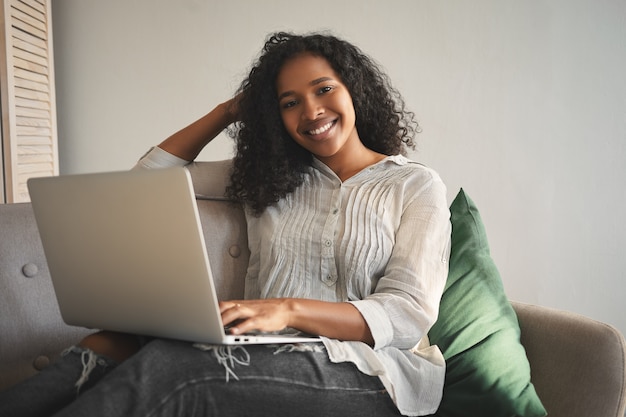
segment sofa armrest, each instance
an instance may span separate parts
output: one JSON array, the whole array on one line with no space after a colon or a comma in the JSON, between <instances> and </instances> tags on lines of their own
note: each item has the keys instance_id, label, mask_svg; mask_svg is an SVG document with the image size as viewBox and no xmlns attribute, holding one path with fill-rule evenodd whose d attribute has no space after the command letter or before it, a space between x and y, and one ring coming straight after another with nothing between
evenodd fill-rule
<instances>
[{"instance_id":1,"label":"sofa armrest","mask_svg":"<svg viewBox=\"0 0 626 417\"><path fill-rule=\"evenodd\" d=\"M538 394L551 417L589 417L623 417L626 405L626 345L623 335L612 326L572 313L534 305L512 302L520 323L521 331L521 340L526 350L531 367L531 378Z\"/></svg>"}]
</instances>

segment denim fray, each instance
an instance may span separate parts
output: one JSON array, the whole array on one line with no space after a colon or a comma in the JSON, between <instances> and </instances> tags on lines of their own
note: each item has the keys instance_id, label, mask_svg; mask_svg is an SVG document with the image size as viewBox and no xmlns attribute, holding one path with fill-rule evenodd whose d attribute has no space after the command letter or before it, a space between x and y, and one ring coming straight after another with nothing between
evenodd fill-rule
<instances>
[{"instance_id":1,"label":"denim fray","mask_svg":"<svg viewBox=\"0 0 626 417\"><path fill-rule=\"evenodd\" d=\"M248 366L250 363L250 355L244 347L240 346L217 345L199 344L194 344L193 346L198 349L209 352L212 352L218 363L224 367L226 372L225 378L226 382L229 382L231 375L235 380L239 379L232 369L237 365Z\"/></svg>"},{"instance_id":2,"label":"denim fray","mask_svg":"<svg viewBox=\"0 0 626 417\"><path fill-rule=\"evenodd\" d=\"M215 345L196 343L193 347L213 354L219 364L223 366L225 370L225 381L229 382L230 378L239 379L233 369L237 365L246 366L250 366L250 356L244 346ZM316 343L297 343L293 344L267 345L268 348L275 348L274 354L290 352L321 352L325 349L323 345Z\"/></svg>"},{"instance_id":3,"label":"denim fray","mask_svg":"<svg viewBox=\"0 0 626 417\"><path fill-rule=\"evenodd\" d=\"M110 366L114 366L114 362L97 354L90 349L77 346L72 346L61 353L62 357L72 353L80 354L82 366L83 366L81 374L75 384L77 395L80 394L80 391L84 384L88 381L91 374L96 367L99 366L106 368Z\"/></svg>"}]
</instances>

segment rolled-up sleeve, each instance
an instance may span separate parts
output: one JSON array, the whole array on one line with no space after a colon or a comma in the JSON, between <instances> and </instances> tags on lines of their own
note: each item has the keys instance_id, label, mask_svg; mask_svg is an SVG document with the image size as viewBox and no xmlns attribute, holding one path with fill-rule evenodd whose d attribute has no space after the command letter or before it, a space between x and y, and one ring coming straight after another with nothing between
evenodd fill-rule
<instances>
[{"instance_id":1,"label":"rolled-up sleeve","mask_svg":"<svg viewBox=\"0 0 626 417\"><path fill-rule=\"evenodd\" d=\"M154 146L145 154L141 157L133 168L134 169L154 169L175 167L188 165L190 162L184 159L178 157L164 150L157 146Z\"/></svg>"}]
</instances>

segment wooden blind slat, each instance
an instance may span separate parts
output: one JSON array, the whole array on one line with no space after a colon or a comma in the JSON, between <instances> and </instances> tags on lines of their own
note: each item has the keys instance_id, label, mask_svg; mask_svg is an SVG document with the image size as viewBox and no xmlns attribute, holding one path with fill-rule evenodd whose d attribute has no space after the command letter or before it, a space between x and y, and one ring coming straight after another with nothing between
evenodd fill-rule
<instances>
[{"instance_id":1,"label":"wooden blind slat","mask_svg":"<svg viewBox=\"0 0 626 417\"><path fill-rule=\"evenodd\" d=\"M53 134L50 128L40 127L24 126L16 125L16 131L19 136L44 136L49 137ZM19 144L19 137L18 142Z\"/></svg>"},{"instance_id":2,"label":"wooden blind slat","mask_svg":"<svg viewBox=\"0 0 626 417\"><path fill-rule=\"evenodd\" d=\"M11 4L11 16L13 20L19 20L35 28L40 30L45 33L47 29L45 16L35 10L31 8L19 1L13 1ZM46 34L42 39L46 39L47 38Z\"/></svg>"},{"instance_id":3,"label":"wooden blind slat","mask_svg":"<svg viewBox=\"0 0 626 417\"><path fill-rule=\"evenodd\" d=\"M23 174L38 173L42 173L49 172L53 170L53 162L43 162L41 163L32 163L20 164L18 170L18 174L25 175Z\"/></svg>"},{"instance_id":4,"label":"wooden blind slat","mask_svg":"<svg viewBox=\"0 0 626 417\"><path fill-rule=\"evenodd\" d=\"M38 74L42 74L46 75L46 82L47 80L48 69L46 66L40 65L30 61L25 60L14 55L14 67Z\"/></svg>"},{"instance_id":5,"label":"wooden blind slat","mask_svg":"<svg viewBox=\"0 0 626 417\"><path fill-rule=\"evenodd\" d=\"M17 7L21 3L18 1L14 1L12 4L11 11L12 23L15 25L22 23L26 25L31 29L26 30L26 32L31 33L36 36L42 39L47 39L47 29L45 19L38 19L34 16L22 10Z\"/></svg>"},{"instance_id":6,"label":"wooden blind slat","mask_svg":"<svg viewBox=\"0 0 626 417\"><path fill-rule=\"evenodd\" d=\"M23 98L28 100L37 101L41 101L45 102L49 104L50 102L50 96L45 92L41 92L23 88L19 87L15 87L15 96L18 98ZM28 104L17 101L16 104L18 106L31 107L33 106ZM39 104L36 108L41 108Z\"/></svg>"},{"instance_id":7,"label":"wooden blind slat","mask_svg":"<svg viewBox=\"0 0 626 417\"><path fill-rule=\"evenodd\" d=\"M38 146L39 145L48 145L53 143L53 141L51 137L43 136L21 136L20 139L19 146L34 145Z\"/></svg>"},{"instance_id":8,"label":"wooden blind slat","mask_svg":"<svg viewBox=\"0 0 626 417\"><path fill-rule=\"evenodd\" d=\"M46 14L46 8L40 3L36 1L32 0L20 0L20 3L23 3L45 16Z\"/></svg>"},{"instance_id":9,"label":"wooden blind slat","mask_svg":"<svg viewBox=\"0 0 626 417\"><path fill-rule=\"evenodd\" d=\"M15 28L11 28L11 34L14 40L14 47L31 51L31 52L36 53L44 57L48 58L48 49L46 41L31 34ZM17 42L18 39L21 42Z\"/></svg>"},{"instance_id":10,"label":"wooden blind slat","mask_svg":"<svg viewBox=\"0 0 626 417\"><path fill-rule=\"evenodd\" d=\"M46 119L33 118L29 117L18 117L17 116L16 121L17 126L43 127L50 128L51 126L51 121Z\"/></svg>"},{"instance_id":11,"label":"wooden blind slat","mask_svg":"<svg viewBox=\"0 0 626 417\"><path fill-rule=\"evenodd\" d=\"M42 103L46 103L46 107L48 107L50 102L49 99L49 95L44 92L40 92L19 87L15 89L15 99L16 107L38 108L39 109L44 108Z\"/></svg>"},{"instance_id":12,"label":"wooden blind slat","mask_svg":"<svg viewBox=\"0 0 626 417\"><path fill-rule=\"evenodd\" d=\"M38 109L50 109L51 105L49 100L33 100L17 96L15 99L16 106L22 107ZM39 93L42 94L44 93Z\"/></svg>"},{"instance_id":13,"label":"wooden blind slat","mask_svg":"<svg viewBox=\"0 0 626 417\"><path fill-rule=\"evenodd\" d=\"M30 81L48 85L48 76L44 73L45 74L25 70L16 65L15 64L14 73L15 77ZM16 63L21 60L16 59L13 61Z\"/></svg>"},{"instance_id":14,"label":"wooden blind slat","mask_svg":"<svg viewBox=\"0 0 626 417\"><path fill-rule=\"evenodd\" d=\"M40 66L45 67L47 73L48 65L48 60L44 57L41 56L22 49L17 48L13 48L13 55L15 58L19 58L25 61L40 65Z\"/></svg>"},{"instance_id":15,"label":"wooden blind slat","mask_svg":"<svg viewBox=\"0 0 626 417\"><path fill-rule=\"evenodd\" d=\"M16 117L25 117L50 120L51 115L49 110L45 109L45 110L29 108L16 106Z\"/></svg>"},{"instance_id":16,"label":"wooden blind slat","mask_svg":"<svg viewBox=\"0 0 626 417\"><path fill-rule=\"evenodd\" d=\"M41 39L45 41L46 39L46 32L40 29L18 19L12 19L12 26L24 32L32 35Z\"/></svg>"},{"instance_id":17,"label":"wooden blind slat","mask_svg":"<svg viewBox=\"0 0 626 417\"><path fill-rule=\"evenodd\" d=\"M52 147L49 145L27 145L23 146L18 146L18 154L23 155L49 154L51 153Z\"/></svg>"},{"instance_id":18,"label":"wooden blind slat","mask_svg":"<svg viewBox=\"0 0 626 417\"><path fill-rule=\"evenodd\" d=\"M21 78L19 78L15 77L14 82L16 86L37 91L48 93L49 89L48 85L47 85L43 83L35 82Z\"/></svg>"},{"instance_id":19,"label":"wooden blind slat","mask_svg":"<svg viewBox=\"0 0 626 417\"><path fill-rule=\"evenodd\" d=\"M36 8L31 6L22 0L12 2L12 7L16 10L20 11L22 15L28 19L32 19L38 21L42 26L42 30L46 31L46 16L44 12L39 10Z\"/></svg>"},{"instance_id":20,"label":"wooden blind slat","mask_svg":"<svg viewBox=\"0 0 626 417\"><path fill-rule=\"evenodd\" d=\"M52 156L48 154L37 154L31 155L25 154L27 155L22 155L20 159L25 164L45 164L52 163L52 161L53 163Z\"/></svg>"}]
</instances>

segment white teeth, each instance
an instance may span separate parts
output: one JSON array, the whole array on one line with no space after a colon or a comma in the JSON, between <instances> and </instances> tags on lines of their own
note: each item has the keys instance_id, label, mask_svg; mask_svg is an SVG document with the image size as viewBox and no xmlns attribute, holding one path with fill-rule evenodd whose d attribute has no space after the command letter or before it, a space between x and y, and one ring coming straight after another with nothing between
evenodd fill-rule
<instances>
[{"instance_id":1,"label":"white teeth","mask_svg":"<svg viewBox=\"0 0 626 417\"><path fill-rule=\"evenodd\" d=\"M331 128L333 124L333 122L329 122L329 123L317 129L309 131L310 134L314 135L318 135L322 133L323 133Z\"/></svg>"}]
</instances>

